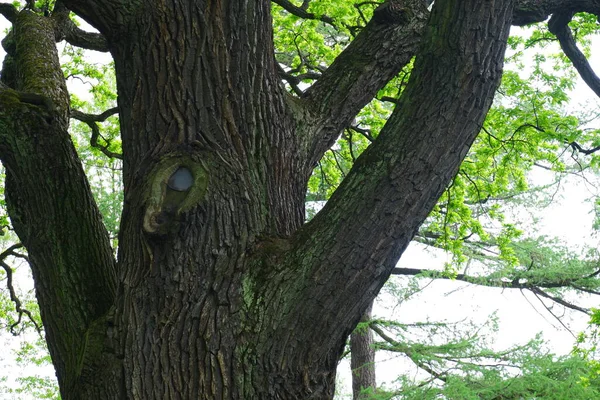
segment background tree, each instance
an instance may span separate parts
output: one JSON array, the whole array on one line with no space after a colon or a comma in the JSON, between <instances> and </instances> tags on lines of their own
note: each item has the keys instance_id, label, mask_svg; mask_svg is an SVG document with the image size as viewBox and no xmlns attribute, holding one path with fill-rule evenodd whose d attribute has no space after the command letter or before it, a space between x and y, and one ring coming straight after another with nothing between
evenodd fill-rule
<instances>
[{"instance_id":1,"label":"background tree","mask_svg":"<svg viewBox=\"0 0 600 400\"><path fill-rule=\"evenodd\" d=\"M534 23L554 15L553 31L570 39L566 24L576 10L597 14L595 2L470 2L437 1L430 16L424 1L389 2L374 10L356 9L364 24L348 22L349 13L330 16L309 1L299 5L277 1L289 13L325 23L320 29L343 27L355 38L339 45L346 48L323 65L302 54L298 71L290 73L283 59L275 63L270 3L179 2L148 4L132 1L72 1L48 5L45 10L31 3L24 10L2 3L0 11L14 26L2 43L6 51L0 90L0 157L6 169L6 201L12 224L28 252L48 344L63 398L331 398L336 367L347 337L394 268L395 263L457 171L479 131L499 83L510 24ZM91 115L76 110L69 99L56 49L55 40L110 53L115 61L121 149L115 135L103 136L94 127L114 112ZM69 118L78 118L92 127L91 143L108 156L123 159L124 202L117 239L109 236L67 129ZM351 127L373 142L357 159L323 210L304 225L305 193L315 166L345 128ZM357 124L360 110L417 55L413 68L392 113L376 138ZM82 32L69 19L70 10L91 23L100 34ZM451 211L444 211L447 243L451 243ZM304 91L298 82L318 76L318 80ZM289 94L279 78L285 79L296 96ZM115 260L110 240L119 245Z\"/></svg>"}]
</instances>

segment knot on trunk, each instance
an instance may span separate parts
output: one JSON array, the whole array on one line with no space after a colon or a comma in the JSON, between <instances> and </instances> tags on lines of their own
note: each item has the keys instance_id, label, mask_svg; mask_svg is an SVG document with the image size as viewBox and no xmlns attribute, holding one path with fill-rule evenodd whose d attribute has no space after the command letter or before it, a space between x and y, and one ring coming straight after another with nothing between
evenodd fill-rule
<instances>
[{"instance_id":1,"label":"knot on trunk","mask_svg":"<svg viewBox=\"0 0 600 400\"><path fill-rule=\"evenodd\" d=\"M196 161L187 156L171 156L159 162L148 175L148 192L146 196L147 200L143 226L146 233L157 235L164 235L177 230L180 215L195 205L204 197L208 180L206 169Z\"/></svg>"}]
</instances>

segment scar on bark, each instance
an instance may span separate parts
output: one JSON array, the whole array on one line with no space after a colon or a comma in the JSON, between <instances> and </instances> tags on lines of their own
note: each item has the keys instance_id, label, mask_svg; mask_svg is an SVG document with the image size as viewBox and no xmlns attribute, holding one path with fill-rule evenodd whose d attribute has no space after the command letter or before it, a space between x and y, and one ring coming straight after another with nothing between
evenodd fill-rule
<instances>
[{"instance_id":1,"label":"scar on bark","mask_svg":"<svg viewBox=\"0 0 600 400\"><path fill-rule=\"evenodd\" d=\"M173 156L160 161L149 174L147 198L147 204L143 224L144 229L147 233L157 235L164 235L177 229L179 216L198 203L204 196L206 190L208 179L206 168L192 158L184 156Z\"/></svg>"}]
</instances>

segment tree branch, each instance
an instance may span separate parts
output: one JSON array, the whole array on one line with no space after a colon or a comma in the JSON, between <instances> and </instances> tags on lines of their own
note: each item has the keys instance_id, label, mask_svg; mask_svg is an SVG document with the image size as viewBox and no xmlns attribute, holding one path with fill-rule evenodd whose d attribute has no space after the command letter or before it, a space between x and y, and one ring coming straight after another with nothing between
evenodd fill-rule
<instances>
[{"instance_id":1,"label":"tree branch","mask_svg":"<svg viewBox=\"0 0 600 400\"><path fill-rule=\"evenodd\" d=\"M97 122L102 122L112 115L116 114L118 112L118 108L114 107L98 115L88 114L72 109L70 114L72 118L76 119L85 123L91 128L92 132L90 140L91 146L99 149L106 155L111 158L123 159L122 154L113 152L109 150L110 144L110 140L104 139L107 145L102 145L97 141L101 135Z\"/></svg>"},{"instance_id":2,"label":"tree branch","mask_svg":"<svg viewBox=\"0 0 600 400\"><path fill-rule=\"evenodd\" d=\"M520 279L528 279L526 278L515 277L510 281L504 281L499 278L492 278L484 276L480 277L463 274L458 274L449 276L439 271L425 269L411 268L399 268L397 267L392 270L392 275L414 276L419 275L424 275L433 279L441 279L458 280L477 285L492 287L520 289L543 288L561 288L572 287L573 284L581 279L585 279L585 277L570 279L564 279L553 281L552 280L535 282L530 281L522 283L519 282Z\"/></svg>"},{"instance_id":3,"label":"tree branch","mask_svg":"<svg viewBox=\"0 0 600 400\"><path fill-rule=\"evenodd\" d=\"M444 382L447 382L446 374L438 372L422 361L419 357L415 357L415 355L409 346L402 344L395 340L384 332L376 323L371 323L370 327L374 332L386 342L390 344L393 348L386 348L386 350L391 351L399 352L404 354L418 367L422 369L428 373L432 376Z\"/></svg>"},{"instance_id":4,"label":"tree branch","mask_svg":"<svg viewBox=\"0 0 600 400\"><path fill-rule=\"evenodd\" d=\"M133 10L137 10L142 7L142 2L138 1L118 0L61 0L67 8L75 13L95 28L106 38L113 38L117 39L122 32Z\"/></svg>"},{"instance_id":5,"label":"tree branch","mask_svg":"<svg viewBox=\"0 0 600 400\"><path fill-rule=\"evenodd\" d=\"M287 289L283 303L292 305L283 318L292 318L307 329L293 340L313 342L314 332L331 332L331 337L314 344L318 353L336 347L330 342L340 340L332 321L349 329L355 325L362 313L391 273L398 259L458 168L481 127L500 79L505 47L512 17L512 2L483 2L472 0L450 0L436 3L430 19L431 27L417 56L412 74L396 108L373 144L359 156L350 172L322 210L295 235L292 249L287 255L298 282ZM316 322L309 310L322 309L323 318ZM482 35L472 35L476 30ZM453 46L445 45L450 40Z\"/></svg>"},{"instance_id":6,"label":"tree branch","mask_svg":"<svg viewBox=\"0 0 600 400\"><path fill-rule=\"evenodd\" d=\"M427 20L428 13L422 0L413 0L401 2L390 0L380 7L374 17L347 48L342 52L316 83L304 92L307 106L312 112L314 119L311 126L318 127L305 135L307 139L307 148L310 152L307 164L308 168L313 167L327 149L332 145L343 128L348 126L357 113L374 97L376 93L410 61L417 49ZM552 14L565 11L594 13L600 15L600 4L595 0L517 0L512 19L513 25L524 25L544 21ZM403 11L411 15L410 21L405 21L400 18L391 17L390 9Z\"/></svg>"},{"instance_id":7,"label":"tree branch","mask_svg":"<svg viewBox=\"0 0 600 400\"><path fill-rule=\"evenodd\" d=\"M54 25L49 18L24 11L19 14L14 24L16 46L14 58L19 68L19 75L15 85L17 89L52 99L55 108L50 112L52 119L37 106L21 102L19 93L1 84L0 91L0 158L6 169L6 184L5 195L8 211L15 231L27 249L45 330L59 381L64 384L66 379L74 382L80 370L91 324L106 313L113 303L116 290L116 269L110 242L78 156L68 132L68 97L55 43Z\"/></svg>"},{"instance_id":8,"label":"tree branch","mask_svg":"<svg viewBox=\"0 0 600 400\"><path fill-rule=\"evenodd\" d=\"M422 0L411 0L402 2L403 12L412 14L411 20L387 18L375 18L366 26L323 74L316 83L306 90L304 97L308 108L315 117L311 127L318 127L308 134L306 147L309 152L307 166L312 167L333 143L343 129L351 123L355 116L377 93L391 79L410 61L416 52L429 14ZM389 4L401 4L395 0ZM380 15L388 15L381 11Z\"/></svg>"},{"instance_id":9,"label":"tree branch","mask_svg":"<svg viewBox=\"0 0 600 400\"><path fill-rule=\"evenodd\" d=\"M568 308L590 315L590 310L586 309L587 308L580 307L564 300L558 297L550 295L538 288L535 287L531 288L527 288L535 294L549 299Z\"/></svg>"},{"instance_id":10,"label":"tree branch","mask_svg":"<svg viewBox=\"0 0 600 400\"><path fill-rule=\"evenodd\" d=\"M551 15L555 13L574 12L585 12L598 15L600 12L600 3L596 0L517 0L515 6L512 24L514 25L521 26L545 21Z\"/></svg>"},{"instance_id":11,"label":"tree branch","mask_svg":"<svg viewBox=\"0 0 600 400\"><path fill-rule=\"evenodd\" d=\"M70 10L66 8L62 1L57 1L52 14L52 18L56 23L57 31L56 33L57 41L65 40L69 43L75 46L91 50L102 52L108 52L108 45L105 38L102 34L85 31L76 26L69 16Z\"/></svg>"},{"instance_id":12,"label":"tree branch","mask_svg":"<svg viewBox=\"0 0 600 400\"><path fill-rule=\"evenodd\" d=\"M0 3L0 14L4 16L9 22L14 23L15 20L17 16L18 12L17 8L12 4L8 3Z\"/></svg>"},{"instance_id":13,"label":"tree branch","mask_svg":"<svg viewBox=\"0 0 600 400\"><path fill-rule=\"evenodd\" d=\"M572 12L555 13L551 18L548 24L549 29L558 39L562 49L565 54L571 61L578 72L586 84L593 90L596 95L600 97L600 80L591 67L584 54L578 48L568 24L571 20L573 16Z\"/></svg>"},{"instance_id":14,"label":"tree branch","mask_svg":"<svg viewBox=\"0 0 600 400\"><path fill-rule=\"evenodd\" d=\"M13 271L11 267L7 265L4 261L0 261L0 265L4 270L6 274L7 278L7 287L9 291L9 295L11 300L15 305L15 310L18 314L18 317L16 321L10 325L9 329L14 336L19 334L14 330L21 322L23 314L24 314L28 317L38 333L38 334L42 334L41 328L29 310L23 308L20 300L17 295L13 285L13 280L12 275Z\"/></svg>"},{"instance_id":15,"label":"tree branch","mask_svg":"<svg viewBox=\"0 0 600 400\"><path fill-rule=\"evenodd\" d=\"M306 7L298 7L294 5L294 4L287 0L270 0L274 3L278 5L290 13L304 19L317 20L328 24L336 28L337 28L335 24L334 19L326 15L317 16L316 14L305 11L308 7L308 3L306 3Z\"/></svg>"},{"instance_id":16,"label":"tree branch","mask_svg":"<svg viewBox=\"0 0 600 400\"><path fill-rule=\"evenodd\" d=\"M462 274L458 274L450 276L439 271L422 269L408 268L393 268L392 275L410 276L423 275L432 279L438 279L457 280L480 286L527 290L551 300L568 308L589 314L589 310L570 303L556 296L552 296L541 290L541 288L572 288L590 293L597 294L596 292L576 286L575 283L580 279L585 279L585 277L574 279L551 281L543 281L537 282L533 281L521 282L517 276L511 280L502 280L498 278L483 277L479 277Z\"/></svg>"}]
</instances>

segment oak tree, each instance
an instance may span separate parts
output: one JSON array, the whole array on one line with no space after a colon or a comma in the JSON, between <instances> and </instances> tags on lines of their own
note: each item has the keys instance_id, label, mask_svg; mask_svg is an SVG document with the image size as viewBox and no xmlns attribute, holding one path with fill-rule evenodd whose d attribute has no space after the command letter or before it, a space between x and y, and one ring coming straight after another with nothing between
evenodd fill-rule
<instances>
[{"instance_id":1,"label":"oak tree","mask_svg":"<svg viewBox=\"0 0 600 400\"><path fill-rule=\"evenodd\" d=\"M329 66L318 66L318 79L307 88L297 84L303 80L276 62L270 1L235 2L216 0L142 2L135 0L61 0L42 9L31 2L22 9L0 2L0 12L13 26L2 42L6 51L0 83L0 159L6 170L5 198L13 227L28 251L47 342L64 399L325 399L333 397L336 366L348 337L394 268L395 264L455 174L481 128L500 81L510 26L543 22L551 15L550 28L561 40L567 54L594 86L594 76L573 41L567 24L577 11L600 15L600 7L595 1L535 0L444 1L389 0L373 10L365 25L353 30L353 39ZM124 195L116 256L69 132L69 120L100 121L114 112L93 116L72 108L55 42L64 40L75 46L111 53L115 65L122 154L116 152L93 131L92 142L109 156L122 158ZM360 155L324 208L305 224L305 198L309 178L320 159L363 107L414 58L414 66L395 108L373 143ZM311 8L311 1L275 3L292 14L333 26L344 18ZM69 18L72 12L92 25L99 32L84 32Z\"/></svg>"}]
</instances>

